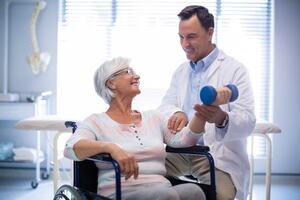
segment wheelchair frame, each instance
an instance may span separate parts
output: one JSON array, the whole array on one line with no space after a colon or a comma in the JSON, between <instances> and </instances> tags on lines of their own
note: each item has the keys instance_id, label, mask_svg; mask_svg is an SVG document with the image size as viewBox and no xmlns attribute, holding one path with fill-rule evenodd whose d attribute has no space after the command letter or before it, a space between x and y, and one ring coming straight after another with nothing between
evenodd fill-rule
<instances>
[{"instance_id":1,"label":"wheelchair frame","mask_svg":"<svg viewBox=\"0 0 300 200\"><path fill-rule=\"evenodd\" d=\"M99 155L92 156L83 161L74 161L73 184L76 190L84 193L88 195L87 199L107 199L106 197L98 196L93 193L97 193L97 178L92 181L85 181L80 177L84 177L87 175L82 173L84 167L89 173L93 173L98 174L98 169L93 162L111 163L115 171L116 198L116 199L121 200L121 173L119 164L108 154L97 154ZM215 172L215 167L213 158L209 152L209 146L196 146L180 148L174 148L166 145L166 152L171 153L179 153L184 154L205 156L208 160L210 168L210 179L209 194L207 194L207 191L205 192L208 199L216 200L216 195ZM66 121L64 125L68 128L72 128L72 132L74 133L77 127L76 122L70 121ZM170 178L172 179L168 178L172 184L188 183L189 181L187 181L175 178ZM58 196L62 196L60 188L56 193L54 199ZM195 183L202 186L207 184L201 184ZM191 182L196 182L192 179ZM67 187L64 185L60 187Z\"/></svg>"}]
</instances>

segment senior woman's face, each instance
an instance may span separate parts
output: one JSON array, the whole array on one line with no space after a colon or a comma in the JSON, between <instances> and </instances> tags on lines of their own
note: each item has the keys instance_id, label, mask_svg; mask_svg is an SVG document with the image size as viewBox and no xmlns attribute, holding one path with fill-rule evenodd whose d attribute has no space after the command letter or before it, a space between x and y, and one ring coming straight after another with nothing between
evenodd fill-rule
<instances>
[{"instance_id":1,"label":"senior woman's face","mask_svg":"<svg viewBox=\"0 0 300 200\"><path fill-rule=\"evenodd\" d=\"M116 87L116 91L119 93L131 95L133 94L134 96L140 93L139 84L139 82L140 76L136 74L134 70L132 68L128 67L128 68L121 70L117 72L112 75L113 79L113 81Z\"/></svg>"}]
</instances>

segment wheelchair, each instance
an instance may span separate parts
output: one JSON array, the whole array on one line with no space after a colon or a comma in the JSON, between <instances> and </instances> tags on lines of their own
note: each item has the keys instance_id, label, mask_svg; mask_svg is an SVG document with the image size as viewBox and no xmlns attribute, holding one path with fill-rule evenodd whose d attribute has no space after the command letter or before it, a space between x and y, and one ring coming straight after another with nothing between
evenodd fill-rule
<instances>
[{"instance_id":1,"label":"wheelchair","mask_svg":"<svg viewBox=\"0 0 300 200\"><path fill-rule=\"evenodd\" d=\"M120 167L118 163L108 154L99 154L88 158L82 161L73 161L73 186L69 185L63 185L55 192L54 200L111 200L108 198L97 194L97 190L98 182L97 183L98 171L99 170L94 163L96 162L110 163L113 167L115 171L115 185L116 193L115 200L121 200L121 176ZM216 200L215 170L215 167L213 158L209 152L209 147L205 146L196 146L180 148L174 148L166 145L166 151L169 153L177 153L193 155L205 156L208 160L210 167L210 185L198 183L196 179L191 176L187 176L183 179L176 177L167 177L173 186L174 185L192 182L196 184L201 187L205 194L207 200ZM70 121L66 121L65 126L72 129L73 134L77 127L76 122Z\"/></svg>"}]
</instances>

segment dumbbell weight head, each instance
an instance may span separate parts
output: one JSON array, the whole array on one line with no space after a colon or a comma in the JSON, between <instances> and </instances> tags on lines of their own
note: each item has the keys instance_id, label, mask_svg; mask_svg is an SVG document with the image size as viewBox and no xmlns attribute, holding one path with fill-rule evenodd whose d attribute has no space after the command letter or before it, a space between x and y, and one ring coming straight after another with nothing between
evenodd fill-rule
<instances>
[{"instance_id":1,"label":"dumbbell weight head","mask_svg":"<svg viewBox=\"0 0 300 200\"><path fill-rule=\"evenodd\" d=\"M214 103L217 97L217 93L216 89L212 86L208 85L208 86L203 87L200 92L200 98L203 103L203 104L210 105ZM236 86L232 84L225 85L231 90L232 93L229 101L232 102L236 100L238 98L239 94L238 88Z\"/></svg>"}]
</instances>

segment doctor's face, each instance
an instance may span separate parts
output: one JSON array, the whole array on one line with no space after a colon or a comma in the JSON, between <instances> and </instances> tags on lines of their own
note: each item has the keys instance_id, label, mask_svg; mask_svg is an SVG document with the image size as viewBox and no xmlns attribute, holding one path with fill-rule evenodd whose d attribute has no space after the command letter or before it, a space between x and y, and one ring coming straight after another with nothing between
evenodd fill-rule
<instances>
[{"instance_id":1,"label":"doctor's face","mask_svg":"<svg viewBox=\"0 0 300 200\"><path fill-rule=\"evenodd\" d=\"M191 60L191 61L195 62L205 57L211 52L213 48L212 40L213 30L214 30L212 27L207 30L202 26L196 15L194 15L188 19L179 21L179 32L180 42L183 49L186 55L187 59Z\"/></svg>"}]
</instances>

